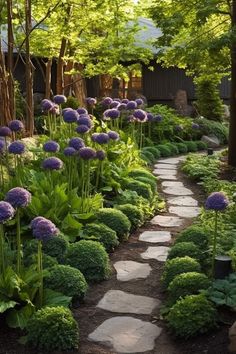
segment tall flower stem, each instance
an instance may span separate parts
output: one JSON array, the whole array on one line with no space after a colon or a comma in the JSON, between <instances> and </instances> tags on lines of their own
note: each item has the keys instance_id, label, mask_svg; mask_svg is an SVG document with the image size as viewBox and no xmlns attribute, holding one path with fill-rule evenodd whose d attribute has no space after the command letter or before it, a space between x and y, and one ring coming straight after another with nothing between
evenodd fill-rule
<instances>
[{"instance_id":1,"label":"tall flower stem","mask_svg":"<svg viewBox=\"0 0 236 354\"><path fill-rule=\"evenodd\" d=\"M143 141L143 126L141 122L140 124L140 151L142 149Z\"/></svg>"},{"instance_id":2,"label":"tall flower stem","mask_svg":"<svg viewBox=\"0 0 236 354\"><path fill-rule=\"evenodd\" d=\"M38 248L37 263L37 267L40 279L39 294L39 308L41 308L43 303L43 272L42 255L42 243L40 239L38 242Z\"/></svg>"},{"instance_id":3,"label":"tall flower stem","mask_svg":"<svg viewBox=\"0 0 236 354\"><path fill-rule=\"evenodd\" d=\"M1 156L0 164L0 168L1 182L1 186L3 190L4 188L4 173L3 164L3 160Z\"/></svg>"},{"instance_id":4,"label":"tall flower stem","mask_svg":"<svg viewBox=\"0 0 236 354\"><path fill-rule=\"evenodd\" d=\"M21 238L20 221L20 212L19 207L16 211L16 218L17 236L17 273L20 274L21 268Z\"/></svg>"},{"instance_id":5,"label":"tall flower stem","mask_svg":"<svg viewBox=\"0 0 236 354\"><path fill-rule=\"evenodd\" d=\"M213 247L212 257L211 274L213 278L214 274L214 270L215 260L216 253L217 237L217 233L218 229L217 231L218 225L218 211L215 211L215 215L214 230Z\"/></svg>"},{"instance_id":6,"label":"tall flower stem","mask_svg":"<svg viewBox=\"0 0 236 354\"><path fill-rule=\"evenodd\" d=\"M5 270L5 262L4 245L4 228L2 222L0 225L0 258L1 256L0 263L0 271L3 273Z\"/></svg>"}]
</instances>

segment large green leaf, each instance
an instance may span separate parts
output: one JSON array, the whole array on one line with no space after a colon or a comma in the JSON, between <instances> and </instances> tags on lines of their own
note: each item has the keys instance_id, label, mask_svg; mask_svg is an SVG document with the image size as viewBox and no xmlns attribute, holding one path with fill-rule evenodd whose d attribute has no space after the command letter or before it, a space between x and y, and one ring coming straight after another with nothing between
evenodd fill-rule
<instances>
[{"instance_id":1,"label":"large green leaf","mask_svg":"<svg viewBox=\"0 0 236 354\"><path fill-rule=\"evenodd\" d=\"M2 313L11 308L12 308L16 307L14 306L18 304L16 303L18 302L12 301L11 300L6 302L4 301L0 301L0 313Z\"/></svg>"},{"instance_id":2,"label":"large green leaf","mask_svg":"<svg viewBox=\"0 0 236 354\"><path fill-rule=\"evenodd\" d=\"M17 328L24 329L26 326L29 319L33 314L35 310L35 307L30 304L28 304L22 308L18 310L14 309L10 310L7 316L6 320L9 327L13 328Z\"/></svg>"},{"instance_id":3,"label":"large green leaf","mask_svg":"<svg viewBox=\"0 0 236 354\"><path fill-rule=\"evenodd\" d=\"M72 297L67 296L59 292L49 289L45 289L44 291L43 298L43 305L44 307L49 306L60 306L69 307L69 306L71 303Z\"/></svg>"}]
</instances>

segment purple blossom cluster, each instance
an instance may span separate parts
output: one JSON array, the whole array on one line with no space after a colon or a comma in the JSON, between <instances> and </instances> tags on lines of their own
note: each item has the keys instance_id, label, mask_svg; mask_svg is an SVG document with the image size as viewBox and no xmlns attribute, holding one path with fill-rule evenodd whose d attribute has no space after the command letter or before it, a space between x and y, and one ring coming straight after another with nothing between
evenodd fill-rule
<instances>
[{"instance_id":1,"label":"purple blossom cluster","mask_svg":"<svg viewBox=\"0 0 236 354\"><path fill-rule=\"evenodd\" d=\"M119 140L120 136L119 135L116 131L110 131L107 133L110 139L113 140Z\"/></svg>"},{"instance_id":2,"label":"purple blossom cluster","mask_svg":"<svg viewBox=\"0 0 236 354\"><path fill-rule=\"evenodd\" d=\"M79 150L79 156L84 160L90 160L96 158L96 151L93 149L89 147L84 147Z\"/></svg>"},{"instance_id":3,"label":"purple blossom cluster","mask_svg":"<svg viewBox=\"0 0 236 354\"><path fill-rule=\"evenodd\" d=\"M54 153L59 151L60 150L60 146L56 141L50 140L51 141L47 141L43 146L43 150L46 152L52 152Z\"/></svg>"},{"instance_id":4,"label":"purple blossom cluster","mask_svg":"<svg viewBox=\"0 0 236 354\"><path fill-rule=\"evenodd\" d=\"M13 208L11 204L5 201L0 201L0 222L1 224L8 221L13 218L15 213L15 209Z\"/></svg>"},{"instance_id":5,"label":"purple blossom cluster","mask_svg":"<svg viewBox=\"0 0 236 354\"><path fill-rule=\"evenodd\" d=\"M8 125L11 131L15 132L19 132L24 130L24 123L23 125L22 121L18 120L13 120L8 124L10 125Z\"/></svg>"},{"instance_id":6,"label":"purple blossom cluster","mask_svg":"<svg viewBox=\"0 0 236 354\"><path fill-rule=\"evenodd\" d=\"M55 95L53 99L56 104L59 105L60 105L67 102L67 100L66 96L62 95Z\"/></svg>"},{"instance_id":7,"label":"purple blossom cluster","mask_svg":"<svg viewBox=\"0 0 236 354\"><path fill-rule=\"evenodd\" d=\"M80 107L76 110L79 115L81 115L86 114L87 116L88 112L85 108L81 107Z\"/></svg>"},{"instance_id":8,"label":"purple blossom cluster","mask_svg":"<svg viewBox=\"0 0 236 354\"><path fill-rule=\"evenodd\" d=\"M64 121L67 123L71 124L72 123L77 122L77 121L79 117L79 115L77 111L72 109L66 109L65 111L64 109L62 113Z\"/></svg>"},{"instance_id":9,"label":"purple blossom cluster","mask_svg":"<svg viewBox=\"0 0 236 354\"><path fill-rule=\"evenodd\" d=\"M12 133L9 127L5 126L1 126L3 127L0 127L0 136L4 137L11 136L11 132Z\"/></svg>"},{"instance_id":10,"label":"purple blossom cluster","mask_svg":"<svg viewBox=\"0 0 236 354\"><path fill-rule=\"evenodd\" d=\"M32 227L34 237L42 241L46 241L55 236L59 234L59 231L55 224L53 223L49 220L43 217L39 217L41 216L34 218L31 222L31 229Z\"/></svg>"},{"instance_id":11,"label":"purple blossom cluster","mask_svg":"<svg viewBox=\"0 0 236 354\"><path fill-rule=\"evenodd\" d=\"M55 157L49 157L45 159L44 159L42 163L42 167L46 170L58 170L62 169L63 165L63 163L59 158Z\"/></svg>"},{"instance_id":12,"label":"purple blossom cluster","mask_svg":"<svg viewBox=\"0 0 236 354\"><path fill-rule=\"evenodd\" d=\"M116 119L120 117L120 111L114 108L110 109L108 109L103 113L104 119Z\"/></svg>"},{"instance_id":13,"label":"purple blossom cluster","mask_svg":"<svg viewBox=\"0 0 236 354\"><path fill-rule=\"evenodd\" d=\"M144 122L147 121L147 114L144 110L138 109L134 111L133 114L134 119L140 122Z\"/></svg>"},{"instance_id":14,"label":"purple blossom cluster","mask_svg":"<svg viewBox=\"0 0 236 354\"><path fill-rule=\"evenodd\" d=\"M0 140L0 154L4 152L3 151L5 150L5 142L2 140Z\"/></svg>"},{"instance_id":15,"label":"purple blossom cluster","mask_svg":"<svg viewBox=\"0 0 236 354\"><path fill-rule=\"evenodd\" d=\"M106 133L101 133L97 134L95 138L95 142L99 144L99 145L106 144L109 142L109 138L110 139L108 134Z\"/></svg>"},{"instance_id":16,"label":"purple blossom cluster","mask_svg":"<svg viewBox=\"0 0 236 354\"><path fill-rule=\"evenodd\" d=\"M101 161L102 161L106 158L106 154L104 150L98 150L96 153L96 158Z\"/></svg>"},{"instance_id":17,"label":"purple blossom cluster","mask_svg":"<svg viewBox=\"0 0 236 354\"><path fill-rule=\"evenodd\" d=\"M31 201L31 193L29 192L25 189L20 187L15 187L8 191L5 198L5 201L9 203L15 208L23 208L29 205Z\"/></svg>"},{"instance_id":18,"label":"purple blossom cluster","mask_svg":"<svg viewBox=\"0 0 236 354\"><path fill-rule=\"evenodd\" d=\"M205 208L209 210L222 211L226 209L229 204L229 201L226 195L222 192L215 192L209 195L207 199L205 204Z\"/></svg>"},{"instance_id":19,"label":"purple blossom cluster","mask_svg":"<svg viewBox=\"0 0 236 354\"><path fill-rule=\"evenodd\" d=\"M8 152L16 155L20 155L24 153L25 151L25 145L20 141L15 141L11 143L8 148Z\"/></svg>"},{"instance_id":20,"label":"purple blossom cluster","mask_svg":"<svg viewBox=\"0 0 236 354\"><path fill-rule=\"evenodd\" d=\"M64 150L64 155L67 156L73 156L77 155L78 151L72 147L66 147Z\"/></svg>"},{"instance_id":21,"label":"purple blossom cluster","mask_svg":"<svg viewBox=\"0 0 236 354\"><path fill-rule=\"evenodd\" d=\"M89 106L93 106L96 105L97 101L96 98L88 97L87 96L86 101Z\"/></svg>"},{"instance_id":22,"label":"purple blossom cluster","mask_svg":"<svg viewBox=\"0 0 236 354\"><path fill-rule=\"evenodd\" d=\"M71 147L78 151L82 148L85 147L85 144L83 139L76 137L74 137L70 139L69 143L69 147Z\"/></svg>"}]
</instances>

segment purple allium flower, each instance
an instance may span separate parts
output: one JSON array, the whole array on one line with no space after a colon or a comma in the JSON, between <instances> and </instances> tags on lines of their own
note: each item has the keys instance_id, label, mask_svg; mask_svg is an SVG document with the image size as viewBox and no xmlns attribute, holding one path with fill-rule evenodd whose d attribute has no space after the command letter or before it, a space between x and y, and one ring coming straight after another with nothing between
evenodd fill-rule
<instances>
[{"instance_id":1,"label":"purple allium flower","mask_svg":"<svg viewBox=\"0 0 236 354\"><path fill-rule=\"evenodd\" d=\"M120 113L119 110L118 110L114 108L113 109L109 109L104 112L104 114L103 114L105 118L107 118L116 119L120 117Z\"/></svg>"},{"instance_id":2,"label":"purple allium flower","mask_svg":"<svg viewBox=\"0 0 236 354\"><path fill-rule=\"evenodd\" d=\"M108 135L111 140L119 140L119 134L115 131L110 131L109 130Z\"/></svg>"},{"instance_id":3,"label":"purple allium flower","mask_svg":"<svg viewBox=\"0 0 236 354\"><path fill-rule=\"evenodd\" d=\"M133 110L137 108L137 103L134 101L129 101L126 106L126 109L129 110Z\"/></svg>"},{"instance_id":4,"label":"purple allium flower","mask_svg":"<svg viewBox=\"0 0 236 354\"><path fill-rule=\"evenodd\" d=\"M23 130L24 128L24 124L19 120L14 120L9 123L9 128L12 130L10 131L18 132Z\"/></svg>"},{"instance_id":5,"label":"purple allium flower","mask_svg":"<svg viewBox=\"0 0 236 354\"><path fill-rule=\"evenodd\" d=\"M96 136L96 140L95 140L97 143L101 145L104 144L108 143L109 139L110 139L108 134L104 133L100 133Z\"/></svg>"},{"instance_id":6,"label":"purple allium flower","mask_svg":"<svg viewBox=\"0 0 236 354\"><path fill-rule=\"evenodd\" d=\"M25 189L20 187L15 187L17 188L13 188L7 192L5 199L5 201L9 203L15 208L26 207L31 201L31 193L29 192Z\"/></svg>"},{"instance_id":7,"label":"purple allium flower","mask_svg":"<svg viewBox=\"0 0 236 354\"><path fill-rule=\"evenodd\" d=\"M30 227L33 228L37 227L38 222L44 220L48 220L44 217L38 216L39 217L35 217L32 221L31 220Z\"/></svg>"},{"instance_id":8,"label":"purple allium flower","mask_svg":"<svg viewBox=\"0 0 236 354\"><path fill-rule=\"evenodd\" d=\"M77 154L77 150L76 150L72 147L66 147L64 150L64 155L67 156L73 156Z\"/></svg>"},{"instance_id":9,"label":"purple allium flower","mask_svg":"<svg viewBox=\"0 0 236 354\"><path fill-rule=\"evenodd\" d=\"M9 127L3 126L1 127L0 128L0 136L7 137L7 136L11 136L11 131Z\"/></svg>"},{"instance_id":10,"label":"purple allium flower","mask_svg":"<svg viewBox=\"0 0 236 354\"><path fill-rule=\"evenodd\" d=\"M147 120L147 113L144 111L140 109L138 109L134 111L133 116L136 119L141 122L143 122Z\"/></svg>"},{"instance_id":11,"label":"purple allium flower","mask_svg":"<svg viewBox=\"0 0 236 354\"><path fill-rule=\"evenodd\" d=\"M52 237L57 235L59 232L58 228L56 227L54 223L53 223L49 220L45 218L38 217L34 219L33 219L31 223L31 226L33 230L33 234L35 238L42 241L46 241Z\"/></svg>"},{"instance_id":12,"label":"purple allium flower","mask_svg":"<svg viewBox=\"0 0 236 354\"><path fill-rule=\"evenodd\" d=\"M101 150L98 150L96 153L96 155L97 159L101 161L105 159L106 158L106 154L105 151Z\"/></svg>"},{"instance_id":13,"label":"purple allium flower","mask_svg":"<svg viewBox=\"0 0 236 354\"><path fill-rule=\"evenodd\" d=\"M222 211L228 207L229 201L226 195L222 192L213 192L215 193L211 193L208 197L205 204L205 208L210 210L221 211Z\"/></svg>"},{"instance_id":14,"label":"purple allium flower","mask_svg":"<svg viewBox=\"0 0 236 354\"><path fill-rule=\"evenodd\" d=\"M116 108L120 111L126 110L126 104L125 103L122 103Z\"/></svg>"},{"instance_id":15,"label":"purple allium flower","mask_svg":"<svg viewBox=\"0 0 236 354\"><path fill-rule=\"evenodd\" d=\"M110 104L110 108L116 108L121 104L117 101L114 101Z\"/></svg>"},{"instance_id":16,"label":"purple allium flower","mask_svg":"<svg viewBox=\"0 0 236 354\"><path fill-rule=\"evenodd\" d=\"M181 125L177 125L173 128L178 132L179 132L183 131L183 127Z\"/></svg>"},{"instance_id":17,"label":"purple allium flower","mask_svg":"<svg viewBox=\"0 0 236 354\"><path fill-rule=\"evenodd\" d=\"M10 203L4 201L0 201L0 223L3 223L13 218L14 214L15 214L15 210L14 209Z\"/></svg>"},{"instance_id":18,"label":"purple allium flower","mask_svg":"<svg viewBox=\"0 0 236 354\"><path fill-rule=\"evenodd\" d=\"M79 117L79 115L76 110L67 110L63 112L63 118L66 123L72 123L77 121Z\"/></svg>"},{"instance_id":19,"label":"purple allium flower","mask_svg":"<svg viewBox=\"0 0 236 354\"><path fill-rule=\"evenodd\" d=\"M80 157L84 160L88 160L93 159L96 157L96 151L93 149L89 147L84 147L80 149L79 152Z\"/></svg>"},{"instance_id":20,"label":"purple allium flower","mask_svg":"<svg viewBox=\"0 0 236 354\"><path fill-rule=\"evenodd\" d=\"M84 134L90 131L90 128L86 125L82 124L80 125L75 129L77 133L82 134Z\"/></svg>"},{"instance_id":21,"label":"purple allium flower","mask_svg":"<svg viewBox=\"0 0 236 354\"><path fill-rule=\"evenodd\" d=\"M46 152L58 152L60 148L59 144L55 141L51 140L49 141L47 141L43 146L43 150Z\"/></svg>"},{"instance_id":22,"label":"purple allium flower","mask_svg":"<svg viewBox=\"0 0 236 354\"><path fill-rule=\"evenodd\" d=\"M55 157L49 157L45 159L42 163L42 167L47 170L59 170L63 167L63 163L59 158Z\"/></svg>"},{"instance_id":23,"label":"purple allium flower","mask_svg":"<svg viewBox=\"0 0 236 354\"><path fill-rule=\"evenodd\" d=\"M125 98L126 99L122 99L121 102L122 103L126 104L130 101L129 100Z\"/></svg>"},{"instance_id":24,"label":"purple allium flower","mask_svg":"<svg viewBox=\"0 0 236 354\"><path fill-rule=\"evenodd\" d=\"M140 106L144 104L143 100L141 98L137 98L136 100L135 98L135 102L136 102L138 106Z\"/></svg>"},{"instance_id":25,"label":"purple allium flower","mask_svg":"<svg viewBox=\"0 0 236 354\"><path fill-rule=\"evenodd\" d=\"M56 104L52 105L54 106L48 111L52 114L55 115L59 115L60 113L59 106Z\"/></svg>"},{"instance_id":26,"label":"purple allium flower","mask_svg":"<svg viewBox=\"0 0 236 354\"><path fill-rule=\"evenodd\" d=\"M120 103L121 103L121 99L119 98L115 98L112 100Z\"/></svg>"},{"instance_id":27,"label":"purple allium flower","mask_svg":"<svg viewBox=\"0 0 236 354\"><path fill-rule=\"evenodd\" d=\"M96 139L99 134L100 133L93 133L91 137L91 140L94 142L96 142Z\"/></svg>"},{"instance_id":28,"label":"purple allium flower","mask_svg":"<svg viewBox=\"0 0 236 354\"><path fill-rule=\"evenodd\" d=\"M92 106L96 105L97 101L96 99L91 97L87 97L86 100L87 104L91 106Z\"/></svg>"},{"instance_id":29,"label":"purple allium flower","mask_svg":"<svg viewBox=\"0 0 236 354\"><path fill-rule=\"evenodd\" d=\"M46 112L50 110L53 106L54 105L52 101L47 99L43 99L41 102L41 107L42 111Z\"/></svg>"},{"instance_id":30,"label":"purple allium flower","mask_svg":"<svg viewBox=\"0 0 236 354\"><path fill-rule=\"evenodd\" d=\"M79 115L86 114L88 114L88 112L85 108L81 107L80 107L75 111L77 111Z\"/></svg>"},{"instance_id":31,"label":"purple allium flower","mask_svg":"<svg viewBox=\"0 0 236 354\"><path fill-rule=\"evenodd\" d=\"M93 124L92 121L89 116L84 114L85 115L80 115L77 121L77 124L80 125L85 125L89 128L91 128Z\"/></svg>"},{"instance_id":32,"label":"purple allium flower","mask_svg":"<svg viewBox=\"0 0 236 354\"><path fill-rule=\"evenodd\" d=\"M55 95L53 99L56 104L60 105L66 102L67 102L67 100L66 96L62 95Z\"/></svg>"},{"instance_id":33,"label":"purple allium flower","mask_svg":"<svg viewBox=\"0 0 236 354\"><path fill-rule=\"evenodd\" d=\"M78 151L79 150L84 147L85 147L85 144L83 139L76 137L72 138L71 138L69 142L69 147L73 147L74 149Z\"/></svg>"},{"instance_id":34,"label":"purple allium flower","mask_svg":"<svg viewBox=\"0 0 236 354\"><path fill-rule=\"evenodd\" d=\"M4 153L3 152L5 148L5 142L2 140L0 140L0 153Z\"/></svg>"},{"instance_id":35,"label":"purple allium flower","mask_svg":"<svg viewBox=\"0 0 236 354\"><path fill-rule=\"evenodd\" d=\"M20 155L24 153L25 151L25 145L20 141L15 141L11 143L8 148L9 153L16 154L16 155L18 154Z\"/></svg>"},{"instance_id":36,"label":"purple allium flower","mask_svg":"<svg viewBox=\"0 0 236 354\"><path fill-rule=\"evenodd\" d=\"M195 130L199 129L199 124L195 123L192 123L192 129L197 129Z\"/></svg>"},{"instance_id":37,"label":"purple allium flower","mask_svg":"<svg viewBox=\"0 0 236 354\"><path fill-rule=\"evenodd\" d=\"M73 109L69 107L65 107L67 108L62 109L62 115L67 111L73 111Z\"/></svg>"},{"instance_id":38,"label":"purple allium flower","mask_svg":"<svg viewBox=\"0 0 236 354\"><path fill-rule=\"evenodd\" d=\"M108 97L105 97L102 102L102 104L106 106L111 106L109 105L113 102L112 98Z\"/></svg>"},{"instance_id":39,"label":"purple allium flower","mask_svg":"<svg viewBox=\"0 0 236 354\"><path fill-rule=\"evenodd\" d=\"M154 118L153 114L148 112L147 115L147 120L150 122L154 120Z\"/></svg>"},{"instance_id":40,"label":"purple allium flower","mask_svg":"<svg viewBox=\"0 0 236 354\"><path fill-rule=\"evenodd\" d=\"M154 116L154 119L152 119L156 122L161 122L163 118L159 113L158 115Z\"/></svg>"}]
</instances>

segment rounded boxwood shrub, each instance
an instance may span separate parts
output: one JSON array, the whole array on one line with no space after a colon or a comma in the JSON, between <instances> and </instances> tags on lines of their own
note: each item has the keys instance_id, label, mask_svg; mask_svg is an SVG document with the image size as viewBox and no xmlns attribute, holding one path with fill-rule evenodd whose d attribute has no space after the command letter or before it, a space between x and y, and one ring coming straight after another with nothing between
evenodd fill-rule
<instances>
[{"instance_id":1,"label":"rounded boxwood shrub","mask_svg":"<svg viewBox=\"0 0 236 354\"><path fill-rule=\"evenodd\" d=\"M118 246L119 244L118 238L116 232L109 227L104 224L100 223L94 224L96 223L89 223L91 224L86 224L82 230L83 235L82 236L83 239L89 239L97 241L101 243L105 248L107 252L110 252L114 250L114 248Z\"/></svg>"},{"instance_id":2,"label":"rounded boxwood shrub","mask_svg":"<svg viewBox=\"0 0 236 354\"><path fill-rule=\"evenodd\" d=\"M57 307L45 307L37 311L29 320L27 324L27 342L32 346L40 350L50 351L57 350L69 350L73 349L78 348L79 336L79 332L78 325L72 315L70 310L64 307L59 306Z\"/></svg>"},{"instance_id":3,"label":"rounded boxwood shrub","mask_svg":"<svg viewBox=\"0 0 236 354\"><path fill-rule=\"evenodd\" d=\"M197 152L198 150L198 149L197 145L195 141L186 141L183 143L187 146L188 152Z\"/></svg>"},{"instance_id":4,"label":"rounded boxwood shrub","mask_svg":"<svg viewBox=\"0 0 236 354\"><path fill-rule=\"evenodd\" d=\"M116 205L115 207L119 210L123 212L128 218L132 226L132 228L133 230L142 225L144 221L144 217L142 213L138 208L137 206L130 204L124 204L120 205Z\"/></svg>"},{"instance_id":5,"label":"rounded boxwood shrub","mask_svg":"<svg viewBox=\"0 0 236 354\"><path fill-rule=\"evenodd\" d=\"M55 237L53 237L43 243L43 252L47 254L52 257L55 257L59 263L63 263L65 254L68 247L68 241L63 238L59 236Z\"/></svg>"},{"instance_id":6,"label":"rounded boxwood shrub","mask_svg":"<svg viewBox=\"0 0 236 354\"><path fill-rule=\"evenodd\" d=\"M48 255L43 253L42 258L42 262L44 270L45 269L50 268L56 265L58 265L57 259ZM38 256L37 253L35 253L27 257L24 258L24 264L27 268L28 267L34 264L34 265L37 264L38 260Z\"/></svg>"},{"instance_id":7,"label":"rounded boxwood shrub","mask_svg":"<svg viewBox=\"0 0 236 354\"><path fill-rule=\"evenodd\" d=\"M198 246L197 246L192 242L182 242L174 245L170 250L168 255L168 259L173 259L177 257L183 257L188 256L195 259L199 261L201 260L202 256L201 252Z\"/></svg>"},{"instance_id":8,"label":"rounded boxwood shrub","mask_svg":"<svg viewBox=\"0 0 236 354\"><path fill-rule=\"evenodd\" d=\"M88 287L87 283L81 271L68 265L58 265L51 268L48 275L47 274L44 281L47 288L48 288L64 294L73 298L73 300L79 299L79 300L83 299L87 291Z\"/></svg>"},{"instance_id":9,"label":"rounded boxwood shrub","mask_svg":"<svg viewBox=\"0 0 236 354\"><path fill-rule=\"evenodd\" d=\"M171 149L165 144L166 145L162 144L159 144L161 145L157 145L158 150L160 151L161 157L168 157L172 155Z\"/></svg>"},{"instance_id":10,"label":"rounded boxwood shrub","mask_svg":"<svg viewBox=\"0 0 236 354\"><path fill-rule=\"evenodd\" d=\"M155 183L157 180L157 179L152 173L147 170L141 168L139 169L133 169L133 170L129 172L129 176L134 178L135 179L139 177L145 177L150 179L154 181Z\"/></svg>"},{"instance_id":11,"label":"rounded boxwood shrub","mask_svg":"<svg viewBox=\"0 0 236 354\"><path fill-rule=\"evenodd\" d=\"M136 180L137 180L146 184L150 185L153 195L157 192L157 181L149 178L149 177L138 176L137 178L136 176Z\"/></svg>"},{"instance_id":12,"label":"rounded boxwood shrub","mask_svg":"<svg viewBox=\"0 0 236 354\"><path fill-rule=\"evenodd\" d=\"M160 158L160 152L156 147L150 146L149 147L145 147L141 150L144 151L148 151L152 153L152 154L155 158L156 159Z\"/></svg>"},{"instance_id":13,"label":"rounded boxwood shrub","mask_svg":"<svg viewBox=\"0 0 236 354\"><path fill-rule=\"evenodd\" d=\"M87 281L100 281L108 278L110 271L109 258L107 253L104 248L99 242L95 241L85 240L81 240L81 241L71 244L67 250L66 259L67 264L81 271Z\"/></svg>"},{"instance_id":14,"label":"rounded boxwood shrub","mask_svg":"<svg viewBox=\"0 0 236 354\"><path fill-rule=\"evenodd\" d=\"M144 158L145 162L147 158L148 160L150 163L154 163L156 159L155 160L155 156L150 152L152 151L144 150L142 148L141 152L141 156L142 158L144 157L146 158L145 160Z\"/></svg>"},{"instance_id":15,"label":"rounded boxwood shrub","mask_svg":"<svg viewBox=\"0 0 236 354\"><path fill-rule=\"evenodd\" d=\"M200 291L198 290L207 289L211 284L210 278L209 280L206 275L201 273L195 272L190 272L186 273L183 273L176 276L169 285L168 288L168 302L172 304L174 304L180 297L184 297L187 295L191 295L196 294Z\"/></svg>"},{"instance_id":16,"label":"rounded boxwood shrub","mask_svg":"<svg viewBox=\"0 0 236 354\"><path fill-rule=\"evenodd\" d=\"M179 150L177 146L175 145L177 144L171 143L166 143L165 145L169 147L171 151L172 156L173 155L175 155L179 154Z\"/></svg>"},{"instance_id":17,"label":"rounded boxwood shrub","mask_svg":"<svg viewBox=\"0 0 236 354\"><path fill-rule=\"evenodd\" d=\"M161 279L163 286L167 288L171 281L179 274L190 272L200 272L201 270L200 264L194 259L190 257L186 256L184 257L179 257L169 260L165 263L164 270L163 274Z\"/></svg>"},{"instance_id":18,"label":"rounded boxwood shrub","mask_svg":"<svg viewBox=\"0 0 236 354\"><path fill-rule=\"evenodd\" d=\"M175 333L178 336L186 338L193 336L200 333L204 333L213 328L216 327L216 317L217 313L211 302L210 303L202 293L198 295L189 295L184 298L179 300L170 310L168 316L167 314L167 319L169 326Z\"/></svg>"},{"instance_id":19,"label":"rounded boxwood shrub","mask_svg":"<svg viewBox=\"0 0 236 354\"><path fill-rule=\"evenodd\" d=\"M99 209L96 215L99 222L104 224L111 228L111 229L115 231L118 237L119 241L127 240L129 235L130 227L131 229L131 224L129 220L125 214L119 210L111 208L102 208L100 209Z\"/></svg>"},{"instance_id":20,"label":"rounded boxwood shrub","mask_svg":"<svg viewBox=\"0 0 236 354\"><path fill-rule=\"evenodd\" d=\"M197 146L198 150L206 150L207 148L207 144L205 142L201 141L196 141Z\"/></svg>"},{"instance_id":21,"label":"rounded boxwood shrub","mask_svg":"<svg viewBox=\"0 0 236 354\"><path fill-rule=\"evenodd\" d=\"M180 233L175 242L175 243L186 242L192 242L196 245L202 250L206 250L207 249L209 240L208 239L208 235L203 231L201 227L194 225L192 225Z\"/></svg>"},{"instance_id":22,"label":"rounded boxwood shrub","mask_svg":"<svg viewBox=\"0 0 236 354\"><path fill-rule=\"evenodd\" d=\"M188 152L188 148L187 147L184 143L178 142L179 143L175 143L175 144L177 147L179 151L179 153L182 153L183 154Z\"/></svg>"},{"instance_id":23,"label":"rounded boxwood shrub","mask_svg":"<svg viewBox=\"0 0 236 354\"><path fill-rule=\"evenodd\" d=\"M151 200L153 196L152 193L152 191L150 185L147 185L143 182L136 180L132 180L124 182L124 187L127 189L134 191L136 191L138 195L140 195L145 198L149 200Z\"/></svg>"}]
</instances>

